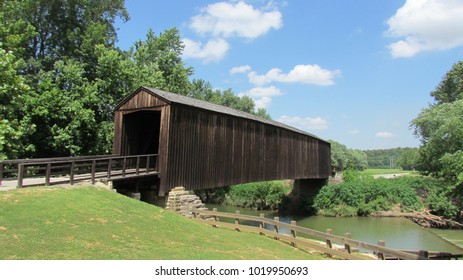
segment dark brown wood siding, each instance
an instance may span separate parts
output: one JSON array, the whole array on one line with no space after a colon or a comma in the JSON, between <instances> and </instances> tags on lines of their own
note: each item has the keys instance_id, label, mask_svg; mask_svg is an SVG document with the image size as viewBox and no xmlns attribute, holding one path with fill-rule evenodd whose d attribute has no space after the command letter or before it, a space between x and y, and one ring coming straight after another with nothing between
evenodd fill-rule
<instances>
[{"instance_id":1,"label":"dark brown wood siding","mask_svg":"<svg viewBox=\"0 0 463 280\"><path fill-rule=\"evenodd\" d=\"M249 182L283 179L328 178L330 174L330 144L317 138L282 128L247 119L199 109L179 104L171 104L170 111L168 157L166 169L161 175L161 186L166 192L177 186L183 186L189 189L204 189Z\"/></svg>"}]
</instances>

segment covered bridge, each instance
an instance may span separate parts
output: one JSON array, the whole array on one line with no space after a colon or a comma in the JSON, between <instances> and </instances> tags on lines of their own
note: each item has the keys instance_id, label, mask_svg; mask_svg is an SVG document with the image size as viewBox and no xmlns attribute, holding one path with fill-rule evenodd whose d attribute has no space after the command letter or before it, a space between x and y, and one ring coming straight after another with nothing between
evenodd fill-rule
<instances>
[{"instance_id":1,"label":"covered bridge","mask_svg":"<svg viewBox=\"0 0 463 280\"><path fill-rule=\"evenodd\" d=\"M266 181L282 179L327 179L331 173L330 152L330 143L308 133L281 123L266 119L226 107L147 87L141 87L126 97L115 109L115 134L113 148L113 153L123 155L158 154L159 188L159 195L163 196L173 188L179 186L192 190L207 189L249 182Z\"/></svg>"}]
</instances>

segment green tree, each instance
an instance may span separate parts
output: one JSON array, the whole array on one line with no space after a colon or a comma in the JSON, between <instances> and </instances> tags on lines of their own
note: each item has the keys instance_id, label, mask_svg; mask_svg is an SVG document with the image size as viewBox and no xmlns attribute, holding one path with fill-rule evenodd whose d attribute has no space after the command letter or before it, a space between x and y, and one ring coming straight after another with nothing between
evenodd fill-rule
<instances>
[{"instance_id":1,"label":"green tree","mask_svg":"<svg viewBox=\"0 0 463 280\"><path fill-rule=\"evenodd\" d=\"M422 173L431 175L437 177L442 177L463 184L463 166L461 163L463 148L463 62L457 62L446 75L436 89L431 94L435 99L435 103L428 108L424 109L411 123L415 133L421 140L419 168Z\"/></svg>"},{"instance_id":2,"label":"green tree","mask_svg":"<svg viewBox=\"0 0 463 280\"><path fill-rule=\"evenodd\" d=\"M19 138L23 129L18 121L20 117L23 100L23 96L29 91L29 87L25 84L24 80L17 72L17 62L15 57L12 52L8 52L1 48L0 49L0 159L11 158L16 157L19 152L20 148Z\"/></svg>"},{"instance_id":3,"label":"green tree","mask_svg":"<svg viewBox=\"0 0 463 280\"><path fill-rule=\"evenodd\" d=\"M397 160L397 165L401 167L404 170L413 170L417 167L419 159L419 152L417 148L408 148L402 153L398 161Z\"/></svg>"}]
</instances>

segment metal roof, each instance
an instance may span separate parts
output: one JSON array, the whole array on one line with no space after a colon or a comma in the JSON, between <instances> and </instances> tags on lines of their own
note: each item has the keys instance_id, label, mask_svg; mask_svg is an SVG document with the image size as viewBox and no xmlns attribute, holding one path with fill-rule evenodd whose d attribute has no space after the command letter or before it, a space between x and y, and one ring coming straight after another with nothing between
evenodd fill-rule
<instances>
[{"instance_id":1,"label":"metal roof","mask_svg":"<svg viewBox=\"0 0 463 280\"><path fill-rule=\"evenodd\" d=\"M153 88L143 86L137 90L122 101L116 108L118 108L135 94L143 89L154 95L159 97L169 103L181 104L184 105L202 109L215 112L233 116L251 120L281 128L305 135L324 141L326 141L314 135L307 132L291 126L272 120L266 119L262 117L234 109L224 106L215 104L201 100L192 98L185 96Z\"/></svg>"}]
</instances>

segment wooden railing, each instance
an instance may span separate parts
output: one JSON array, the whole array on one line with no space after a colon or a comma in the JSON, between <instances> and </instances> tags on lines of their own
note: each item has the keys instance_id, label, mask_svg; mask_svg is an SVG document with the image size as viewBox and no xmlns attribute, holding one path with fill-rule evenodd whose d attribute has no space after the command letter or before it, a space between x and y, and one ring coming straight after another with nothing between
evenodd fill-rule
<instances>
[{"instance_id":1,"label":"wooden railing","mask_svg":"<svg viewBox=\"0 0 463 280\"><path fill-rule=\"evenodd\" d=\"M285 241L296 247L300 247L318 251L323 253L331 257L333 256L344 259L353 260L360 260L375 259L364 254L353 254L353 248L363 249L376 255L376 258L381 260L390 259L415 260L423 260L428 259L426 251L405 251L393 249L385 247L385 242L380 240L377 245L351 239L349 232L342 236L333 235L330 229L326 233L298 226L294 220L291 224L280 222L277 216L273 220L265 218L262 213L259 217L240 214L238 210L236 213L227 213L217 212L215 208L213 211L207 210L191 210L195 216L204 216L213 218L211 219L197 219L203 223L218 227L230 228L239 231L244 231L257 233ZM301 233L310 238L325 240L325 244L305 238L298 237ZM229 218L234 220L234 224L220 221L219 218ZM242 225L242 221L250 221L260 226ZM343 245L341 250L334 248L334 244L339 244ZM291 234L282 234L280 229L285 229ZM269 225L273 230L266 229Z\"/></svg>"},{"instance_id":2,"label":"wooden railing","mask_svg":"<svg viewBox=\"0 0 463 280\"><path fill-rule=\"evenodd\" d=\"M98 179L104 179L111 181L134 177L150 176L158 174L157 160L158 154L149 154L145 155L118 156L120 155L104 156L66 157L34 159L14 160L0 161L0 186L7 180L10 182L17 181L17 187L19 188L27 186L46 185L61 183L68 183L73 184L78 181L90 180L93 184Z\"/></svg>"}]
</instances>

